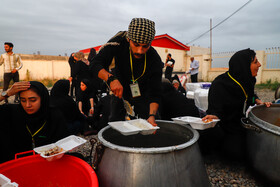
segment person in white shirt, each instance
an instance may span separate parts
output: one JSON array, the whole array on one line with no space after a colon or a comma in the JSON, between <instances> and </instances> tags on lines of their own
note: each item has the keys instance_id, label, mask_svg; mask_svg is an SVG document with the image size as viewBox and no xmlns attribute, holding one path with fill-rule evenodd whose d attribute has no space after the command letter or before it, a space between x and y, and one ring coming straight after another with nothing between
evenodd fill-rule
<instances>
[{"instance_id":1,"label":"person in white shirt","mask_svg":"<svg viewBox=\"0 0 280 187\"><path fill-rule=\"evenodd\" d=\"M192 74L191 75L191 81L192 83L197 82L197 78L199 70L199 61L195 60L194 61L194 57L191 57L191 60L190 69L188 73Z\"/></svg>"},{"instance_id":2,"label":"person in white shirt","mask_svg":"<svg viewBox=\"0 0 280 187\"><path fill-rule=\"evenodd\" d=\"M11 80L13 80L13 82L19 82L19 75L18 71L22 68L23 65L21 59L19 55L13 53L13 44L9 42L5 42L4 44L4 48L6 52L0 56L0 65L2 65L3 63L4 69L4 84L3 91L6 91L8 88ZM19 94L17 94L14 102L17 103L19 102L18 95ZM8 101L9 100L5 99L5 103L8 103Z\"/></svg>"}]
</instances>

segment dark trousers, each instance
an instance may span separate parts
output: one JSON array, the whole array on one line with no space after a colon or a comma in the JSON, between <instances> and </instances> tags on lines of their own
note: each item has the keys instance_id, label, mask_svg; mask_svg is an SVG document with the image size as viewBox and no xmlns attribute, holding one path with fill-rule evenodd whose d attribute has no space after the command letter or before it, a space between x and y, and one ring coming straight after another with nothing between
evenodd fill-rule
<instances>
[{"instance_id":1,"label":"dark trousers","mask_svg":"<svg viewBox=\"0 0 280 187\"><path fill-rule=\"evenodd\" d=\"M74 78L73 77L71 86L70 91L70 96L73 97L74 95L77 96L77 80L78 79Z\"/></svg>"},{"instance_id":2,"label":"dark trousers","mask_svg":"<svg viewBox=\"0 0 280 187\"><path fill-rule=\"evenodd\" d=\"M172 78L171 80L172 74L172 68L171 70L167 69L165 72L165 78L169 79L172 83Z\"/></svg>"},{"instance_id":3,"label":"dark trousers","mask_svg":"<svg viewBox=\"0 0 280 187\"><path fill-rule=\"evenodd\" d=\"M15 73L4 73L4 84L3 91L7 90L9 87L10 81L13 80L13 82L19 82L19 73L17 72ZM15 99L16 100L18 100L18 96L19 98L18 94L16 94Z\"/></svg>"},{"instance_id":4,"label":"dark trousers","mask_svg":"<svg viewBox=\"0 0 280 187\"><path fill-rule=\"evenodd\" d=\"M191 75L191 82L193 83L197 82L197 78L198 74L193 74L195 75Z\"/></svg>"}]
</instances>

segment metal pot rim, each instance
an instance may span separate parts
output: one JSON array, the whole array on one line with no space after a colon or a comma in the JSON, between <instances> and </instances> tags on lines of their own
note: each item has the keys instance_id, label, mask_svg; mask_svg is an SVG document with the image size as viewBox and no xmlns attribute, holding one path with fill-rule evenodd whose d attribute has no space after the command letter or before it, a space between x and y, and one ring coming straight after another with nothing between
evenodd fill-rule
<instances>
[{"instance_id":1,"label":"metal pot rim","mask_svg":"<svg viewBox=\"0 0 280 187\"><path fill-rule=\"evenodd\" d=\"M134 148L122 146L117 145L107 141L107 140L104 139L102 135L104 131L112 127L108 126L100 130L98 134L98 138L102 143L105 146L114 150L122 151L124 152L143 153L162 153L171 152L176 150L180 150L190 146L197 142L199 138L199 133L195 130L188 126L183 125L176 123L172 122L174 121L157 120L157 122L166 122L175 124L183 126L187 128L191 131L193 132L193 136L188 142L178 145L165 147L157 148Z\"/></svg>"},{"instance_id":2,"label":"metal pot rim","mask_svg":"<svg viewBox=\"0 0 280 187\"><path fill-rule=\"evenodd\" d=\"M255 106L249 113L248 117L254 124L255 125L266 131L273 133L273 134L280 135L280 127L277 126L262 120L263 119L258 118L257 116L253 114L253 110L257 109L255 108L266 107L262 105L258 105L260 106ZM273 104L269 107L280 107L280 104Z\"/></svg>"}]
</instances>

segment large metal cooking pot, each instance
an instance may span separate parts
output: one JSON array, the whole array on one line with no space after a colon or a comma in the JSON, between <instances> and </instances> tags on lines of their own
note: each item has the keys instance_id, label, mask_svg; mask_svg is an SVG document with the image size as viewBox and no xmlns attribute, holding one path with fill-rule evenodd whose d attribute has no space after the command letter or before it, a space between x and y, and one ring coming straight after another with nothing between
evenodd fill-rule
<instances>
[{"instance_id":1,"label":"large metal cooking pot","mask_svg":"<svg viewBox=\"0 0 280 187\"><path fill-rule=\"evenodd\" d=\"M98 167L97 175L99 180L100 186L112 186L147 187L152 186L156 187L173 186L192 186L197 187L210 186L209 180L206 171L197 142L199 136L198 132L190 127L180 125L170 121L157 121L157 123L160 128L154 135L141 135L141 134L125 136L116 131L108 126L102 129L98 134L99 139L105 147L103 155Z\"/></svg>"},{"instance_id":2,"label":"large metal cooking pot","mask_svg":"<svg viewBox=\"0 0 280 187\"><path fill-rule=\"evenodd\" d=\"M249 121L245 122L242 118L243 125L247 128L247 143L248 157L250 160L252 165L257 171L268 179L272 182L280 185L280 104L274 104L268 108L266 106L262 105L254 107L249 113L248 117Z\"/></svg>"}]
</instances>

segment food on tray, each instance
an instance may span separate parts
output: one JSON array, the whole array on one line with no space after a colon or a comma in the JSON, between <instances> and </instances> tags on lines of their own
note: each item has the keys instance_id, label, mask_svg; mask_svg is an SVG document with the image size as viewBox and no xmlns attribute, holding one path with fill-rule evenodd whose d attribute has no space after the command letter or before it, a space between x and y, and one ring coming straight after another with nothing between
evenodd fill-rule
<instances>
[{"instance_id":1,"label":"food on tray","mask_svg":"<svg viewBox=\"0 0 280 187\"><path fill-rule=\"evenodd\" d=\"M141 129L148 130L146 129L150 129L150 128L140 122L134 122L133 125Z\"/></svg>"},{"instance_id":2,"label":"food on tray","mask_svg":"<svg viewBox=\"0 0 280 187\"><path fill-rule=\"evenodd\" d=\"M60 147L56 146L55 147L47 150L43 152L43 155L46 156L51 156L59 153L63 151L64 150Z\"/></svg>"},{"instance_id":3,"label":"food on tray","mask_svg":"<svg viewBox=\"0 0 280 187\"><path fill-rule=\"evenodd\" d=\"M213 121L213 119L207 119L203 120L204 123L208 123Z\"/></svg>"}]
</instances>

